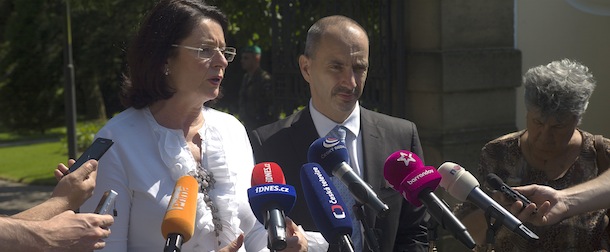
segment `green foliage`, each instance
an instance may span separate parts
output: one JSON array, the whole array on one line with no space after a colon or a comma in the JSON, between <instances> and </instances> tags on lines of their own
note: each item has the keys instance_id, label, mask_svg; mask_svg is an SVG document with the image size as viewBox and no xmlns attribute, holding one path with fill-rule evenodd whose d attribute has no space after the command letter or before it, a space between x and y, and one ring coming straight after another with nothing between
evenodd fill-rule
<instances>
[{"instance_id":1,"label":"green foliage","mask_svg":"<svg viewBox=\"0 0 610 252\"><path fill-rule=\"evenodd\" d=\"M237 41L236 46L240 48L250 45L258 45L265 49L269 49L271 46L272 31L271 33L272 23L275 16L274 8L272 8L272 0L249 0L233 1L213 0L208 2L213 5L218 6L227 16L230 22L230 26L228 30L229 35Z\"/></svg>"},{"instance_id":2,"label":"green foliage","mask_svg":"<svg viewBox=\"0 0 610 252\"><path fill-rule=\"evenodd\" d=\"M9 145L12 143L21 142L34 142L44 140L58 140L67 133L65 127L56 127L48 130L43 134L38 132L34 132L23 134L18 133L20 132L10 132L5 129L0 128L0 144Z\"/></svg>"},{"instance_id":3,"label":"green foliage","mask_svg":"<svg viewBox=\"0 0 610 252\"><path fill-rule=\"evenodd\" d=\"M77 149L79 152L83 152L87 147L93 143L95 135L103 126L105 123L105 121L98 121L94 122L91 122L85 123L80 126L77 127Z\"/></svg>"},{"instance_id":4,"label":"green foliage","mask_svg":"<svg viewBox=\"0 0 610 252\"><path fill-rule=\"evenodd\" d=\"M158 0L0 0L0 109L0 124L9 129L28 133L35 132L44 133L47 129L65 123L64 90L64 46L66 42L66 3L70 3L71 36L74 64L76 108L78 121L102 119L123 109L118 100L118 94L123 75L126 71L125 54L131 39L138 28L140 21ZM273 54L275 68L293 66L297 56L302 51L307 29L318 18L333 14L342 14L354 17L372 34L379 34L371 31L379 30L377 10L381 1L355 0L206 0L211 4L218 6L229 18L230 25L226 42L239 48L257 43L267 53ZM227 91L232 78L238 84L240 76L234 74L240 66L234 62L227 70ZM286 99L302 99L298 97L290 97ZM286 83L297 86L301 83ZM294 75L299 75L297 70Z\"/></svg>"},{"instance_id":5,"label":"green foliage","mask_svg":"<svg viewBox=\"0 0 610 252\"><path fill-rule=\"evenodd\" d=\"M51 128L46 134L30 134L26 135L4 132L0 132L0 143L5 146L0 148L0 178L31 184L54 185L56 181L53 174L53 171L58 163L62 163L67 164L68 155L67 150L66 127ZM81 153L93 142L94 136L105 123L103 120L80 123L77 126L77 151ZM35 158L31 157L35 154Z\"/></svg>"},{"instance_id":6,"label":"green foliage","mask_svg":"<svg viewBox=\"0 0 610 252\"><path fill-rule=\"evenodd\" d=\"M77 151L78 153L82 153L88 146L92 144L95 138L95 134L105 125L106 121L104 120L99 120L97 121L93 121L81 123L78 124L76 129ZM61 139L62 146L64 146L65 154L67 154L68 147L67 144L68 141L66 136Z\"/></svg>"},{"instance_id":7,"label":"green foliage","mask_svg":"<svg viewBox=\"0 0 610 252\"><path fill-rule=\"evenodd\" d=\"M0 147L0 176L1 178L19 182L35 184L51 185L55 185L56 181L54 177L53 172L59 163L67 163L67 157L64 153L61 143L55 139L55 141L7 147Z\"/></svg>"},{"instance_id":8,"label":"green foliage","mask_svg":"<svg viewBox=\"0 0 610 252\"><path fill-rule=\"evenodd\" d=\"M0 91L0 122L10 130L29 132L34 131L43 132L50 127L64 123L65 110L64 105L64 47L66 43L66 1L47 0L39 1L3 0L0 4L7 16L0 17L1 32L0 54ZM127 45L137 26L138 22L155 2L148 0L106 0L94 1L83 0L71 2L71 32L74 63L77 113L80 120L105 119L106 115L101 113L107 110L111 114L122 109L117 94L125 67L124 58ZM100 92L108 94L102 97Z\"/></svg>"},{"instance_id":9,"label":"green foliage","mask_svg":"<svg viewBox=\"0 0 610 252\"><path fill-rule=\"evenodd\" d=\"M0 117L5 127L22 132L33 131L43 132L50 127L62 122L55 112L62 109L63 96L58 91L61 87L62 62L61 39L61 18L57 13L47 11L57 7L58 3L54 1L41 2L37 1L13 1L12 6L13 10L8 17L5 17L6 23L3 36L4 40L0 47L0 68L4 71L0 80L0 108Z\"/></svg>"}]
</instances>

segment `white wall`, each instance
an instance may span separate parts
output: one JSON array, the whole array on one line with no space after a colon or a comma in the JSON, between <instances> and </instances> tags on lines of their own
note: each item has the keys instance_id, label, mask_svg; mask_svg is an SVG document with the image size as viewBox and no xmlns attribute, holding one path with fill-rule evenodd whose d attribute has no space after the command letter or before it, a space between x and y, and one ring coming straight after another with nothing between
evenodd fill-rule
<instances>
[{"instance_id":1,"label":"white wall","mask_svg":"<svg viewBox=\"0 0 610 252\"><path fill-rule=\"evenodd\" d=\"M551 61L564 58L570 58L576 60L589 67L597 81L597 86L590 100L589 106L584 116L580 128L594 134L602 134L610 139L610 15L597 15L585 12L573 7L565 1L557 0L516 0L516 39L517 47L522 53L522 73L537 65L546 64ZM525 128L525 109L523 103L523 88L518 88L517 93L517 127L521 129ZM610 9L610 1L582 0L568 0L572 2L593 2L605 4ZM593 10L603 10L598 7Z\"/></svg>"}]
</instances>

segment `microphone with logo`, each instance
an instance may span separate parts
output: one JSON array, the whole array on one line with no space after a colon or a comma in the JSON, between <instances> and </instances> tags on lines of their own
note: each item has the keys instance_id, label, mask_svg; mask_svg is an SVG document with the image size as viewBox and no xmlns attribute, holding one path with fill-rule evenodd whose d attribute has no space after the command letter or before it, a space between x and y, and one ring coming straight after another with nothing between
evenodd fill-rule
<instances>
[{"instance_id":1,"label":"microphone with logo","mask_svg":"<svg viewBox=\"0 0 610 252\"><path fill-rule=\"evenodd\" d=\"M197 207L198 183L192 176L182 176L177 181L161 226L161 232L166 241L164 252L177 252L181 251L182 244L188 241L192 236L194 232L196 212Z\"/></svg>"},{"instance_id":2,"label":"microphone with logo","mask_svg":"<svg viewBox=\"0 0 610 252\"><path fill-rule=\"evenodd\" d=\"M282 250L287 247L286 232L285 214L291 211L296 201L296 192L293 186L286 185L284 175L279 165L273 162L263 162L258 164L253 168L251 182L252 187L248 189L248 195L250 206L258 221L263 224L268 233L268 248L274 250Z\"/></svg>"},{"instance_id":3,"label":"microphone with logo","mask_svg":"<svg viewBox=\"0 0 610 252\"><path fill-rule=\"evenodd\" d=\"M342 251L355 251L350 236L352 233L352 222L341 197L325 171L318 163L307 163L302 166L300 173L300 177L304 195L310 212L316 226L325 239L331 244L339 244Z\"/></svg>"},{"instance_id":4,"label":"microphone with logo","mask_svg":"<svg viewBox=\"0 0 610 252\"><path fill-rule=\"evenodd\" d=\"M389 208L386 204L379 199L377 195L367 183L361 179L345 161L350 159L348 152L344 144L339 140L335 138L325 138L323 137L313 142L310 146L308 152L308 162L318 163L325 169L327 173L338 178L348 189L358 203L363 204L373 209L379 216L383 216Z\"/></svg>"},{"instance_id":5,"label":"microphone with logo","mask_svg":"<svg viewBox=\"0 0 610 252\"><path fill-rule=\"evenodd\" d=\"M476 178L469 172L459 165L451 162L445 162L437 169L442 176L440 186L446 190L451 195L458 200L463 201L467 200L473 203L478 207L484 210L489 222L491 218L495 219L494 225L489 227L493 230L499 227L498 225L504 224L508 229L529 241L534 241L540 239L535 233L522 224L522 222L480 189L480 185ZM489 243L493 237L486 237Z\"/></svg>"},{"instance_id":6,"label":"microphone with logo","mask_svg":"<svg viewBox=\"0 0 610 252\"><path fill-rule=\"evenodd\" d=\"M454 237L464 244L468 248L473 249L476 245L466 228L452 213L445 203L438 198L433 192L438 186L441 180L441 176L433 166L424 166L420 158L412 152L404 150L400 150L393 153L386 159L384 167L384 177L392 186L397 191L411 204L418 207L423 203L432 217L446 230L452 233Z\"/></svg>"}]
</instances>

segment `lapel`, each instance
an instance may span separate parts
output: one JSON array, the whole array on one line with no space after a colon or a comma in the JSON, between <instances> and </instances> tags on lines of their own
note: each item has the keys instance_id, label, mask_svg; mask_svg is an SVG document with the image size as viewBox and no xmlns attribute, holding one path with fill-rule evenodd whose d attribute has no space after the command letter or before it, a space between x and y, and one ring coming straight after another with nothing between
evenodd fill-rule
<instances>
[{"instance_id":1,"label":"lapel","mask_svg":"<svg viewBox=\"0 0 610 252\"><path fill-rule=\"evenodd\" d=\"M384 138L384 134L380 127L379 122L373 115L371 111L361 107L361 116L362 138L364 165L365 174L364 179L376 191L385 186L385 180L383 176L383 170L380 166L384 164L379 162L380 158L380 154L384 148L382 144Z\"/></svg>"},{"instance_id":2,"label":"lapel","mask_svg":"<svg viewBox=\"0 0 610 252\"><path fill-rule=\"evenodd\" d=\"M382 138L385 139L385 135L379 123L373 112L362 107L361 108L361 122L364 165L365 175L363 179L369 184L374 191L378 194L381 189L386 186L382 165L386 158L380 156L384 149ZM369 226L374 227L377 219L375 213L372 209L365 207L365 215Z\"/></svg>"},{"instance_id":3,"label":"lapel","mask_svg":"<svg viewBox=\"0 0 610 252\"><path fill-rule=\"evenodd\" d=\"M318 139L319 137L309 110L309 106L306 106L305 108L295 114L292 122L289 128L289 133L290 141L294 147L296 152L294 153L303 153L306 155L312 142Z\"/></svg>"}]
</instances>

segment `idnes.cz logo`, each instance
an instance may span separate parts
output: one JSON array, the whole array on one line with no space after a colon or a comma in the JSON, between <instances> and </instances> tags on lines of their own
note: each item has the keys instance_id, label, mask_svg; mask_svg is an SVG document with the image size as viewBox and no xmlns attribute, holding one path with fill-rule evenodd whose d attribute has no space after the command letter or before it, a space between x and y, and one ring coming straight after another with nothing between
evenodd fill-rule
<instances>
[{"instance_id":1,"label":"idnes.cz logo","mask_svg":"<svg viewBox=\"0 0 610 252\"><path fill-rule=\"evenodd\" d=\"M285 186L277 185L260 185L255 188L255 193L274 192L290 193L290 188Z\"/></svg>"}]
</instances>

